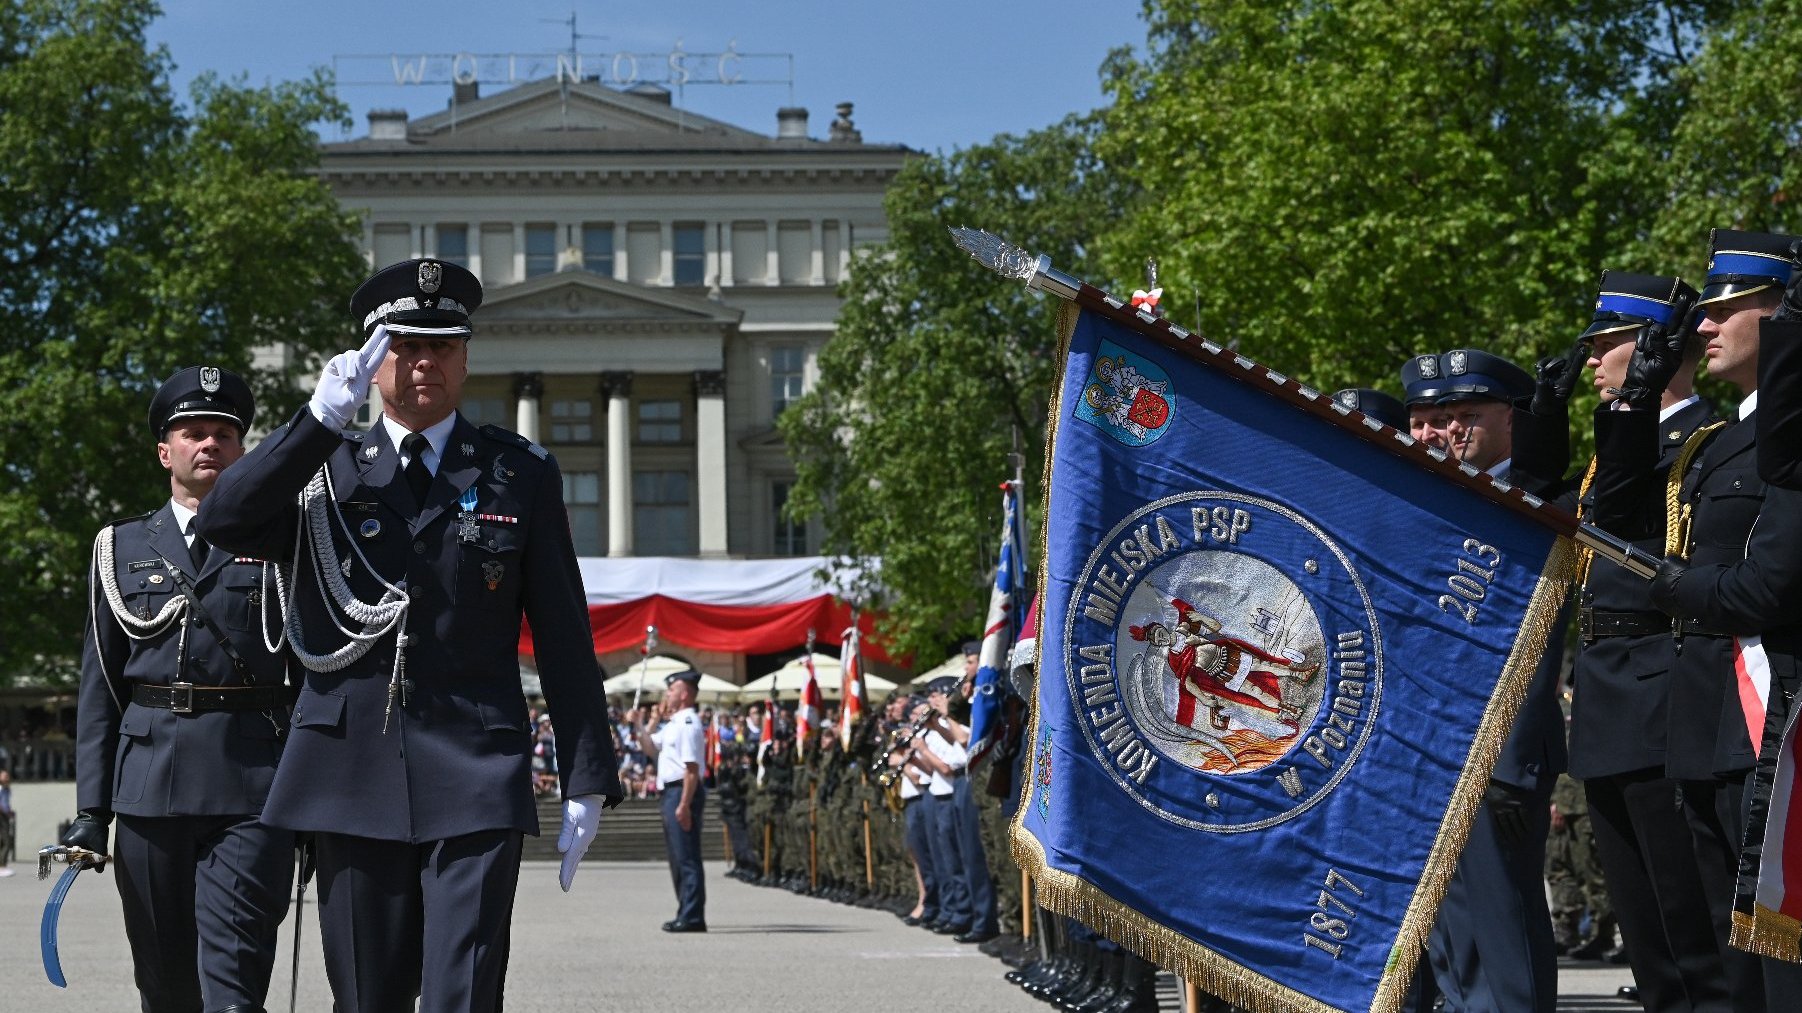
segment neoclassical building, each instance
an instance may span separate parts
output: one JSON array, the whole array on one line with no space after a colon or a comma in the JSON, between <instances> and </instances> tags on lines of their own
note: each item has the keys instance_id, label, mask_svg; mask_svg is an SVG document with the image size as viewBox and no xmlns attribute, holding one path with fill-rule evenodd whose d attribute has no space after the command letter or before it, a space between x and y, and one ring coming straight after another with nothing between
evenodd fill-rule
<instances>
[{"instance_id":1,"label":"neoclassical building","mask_svg":"<svg viewBox=\"0 0 1802 1013\"><path fill-rule=\"evenodd\" d=\"M818 351L833 335L840 283L855 247L886 238L882 195L910 153L900 145L864 143L843 104L824 141L808 137L807 110L781 109L765 134L672 107L666 90L544 80L484 96L464 85L447 111L411 121L405 112L371 111L368 136L322 146L322 175L346 207L361 214L371 268L422 255L462 264L483 280L485 299L476 314L463 411L476 423L497 422L546 445L561 463L578 553L595 557L676 557L710 561L809 556L819 550L817 533L780 515L795 473L773 420L814 381ZM720 675L745 677L743 655L712 660Z\"/></svg>"}]
</instances>

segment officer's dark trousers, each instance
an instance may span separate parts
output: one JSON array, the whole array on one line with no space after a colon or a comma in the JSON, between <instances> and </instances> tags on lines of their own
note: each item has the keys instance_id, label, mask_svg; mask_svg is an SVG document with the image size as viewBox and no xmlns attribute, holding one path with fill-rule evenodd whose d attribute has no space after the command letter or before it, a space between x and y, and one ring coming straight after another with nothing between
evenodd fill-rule
<instances>
[{"instance_id":1,"label":"officer's dark trousers","mask_svg":"<svg viewBox=\"0 0 1802 1013\"><path fill-rule=\"evenodd\" d=\"M262 1009L276 955L277 928L287 913L294 858L293 833L264 826L253 816L186 816L153 818L119 815L113 848L113 866L144 1013L211 1013L234 1005Z\"/></svg>"},{"instance_id":2,"label":"officer's dark trousers","mask_svg":"<svg viewBox=\"0 0 1802 1013\"><path fill-rule=\"evenodd\" d=\"M669 866L678 902L677 921L704 923L706 894L701 854L701 832L705 803L705 790L698 785L691 800L690 828L684 831L676 820L682 792L682 781L674 780L663 785L661 792L661 814Z\"/></svg>"},{"instance_id":3,"label":"officer's dark trousers","mask_svg":"<svg viewBox=\"0 0 1802 1013\"><path fill-rule=\"evenodd\" d=\"M940 913L940 898L937 875L932 849L933 830L928 797L923 795L904 801L905 841L909 853L920 873L924 889L924 898L921 920L928 923L937 921Z\"/></svg>"},{"instance_id":4,"label":"officer's dark trousers","mask_svg":"<svg viewBox=\"0 0 1802 1013\"><path fill-rule=\"evenodd\" d=\"M517 886L522 837L517 829L497 829L436 841L413 844L326 833L316 834L319 918L327 974L333 992L335 1013L411 1013L415 996L419 996L418 1013L489 1013L499 1010L508 960L510 920Z\"/></svg>"},{"instance_id":5,"label":"officer's dark trousers","mask_svg":"<svg viewBox=\"0 0 1802 1013\"><path fill-rule=\"evenodd\" d=\"M1715 1013L1732 1008L1726 974L1699 878L1691 835L1680 807L1677 782L1663 776L1662 768L1592 778L1584 782L1598 858L1644 1008L1653 1013Z\"/></svg>"},{"instance_id":6,"label":"officer's dark trousers","mask_svg":"<svg viewBox=\"0 0 1802 1013\"><path fill-rule=\"evenodd\" d=\"M1535 793L1527 808L1528 830L1526 841L1512 844L1502 841L1487 805L1480 806L1430 937L1428 954L1439 991L1445 996L1444 1013L1552 1013L1557 1002L1556 957L1543 877L1549 819L1549 786Z\"/></svg>"},{"instance_id":7,"label":"officer's dark trousers","mask_svg":"<svg viewBox=\"0 0 1802 1013\"><path fill-rule=\"evenodd\" d=\"M940 796L923 795L932 821L931 846L939 894L939 922L966 930L970 927L972 915L966 881L963 874L964 858L961 850L955 798L953 793Z\"/></svg>"},{"instance_id":8,"label":"officer's dark trousers","mask_svg":"<svg viewBox=\"0 0 1802 1013\"><path fill-rule=\"evenodd\" d=\"M993 933L999 930L996 894L981 836L981 824L971 777L966 775L955 778L953 795L956 818L956 831L971 916L970 922L971 932Z\"/></svg>"}]
</instances>

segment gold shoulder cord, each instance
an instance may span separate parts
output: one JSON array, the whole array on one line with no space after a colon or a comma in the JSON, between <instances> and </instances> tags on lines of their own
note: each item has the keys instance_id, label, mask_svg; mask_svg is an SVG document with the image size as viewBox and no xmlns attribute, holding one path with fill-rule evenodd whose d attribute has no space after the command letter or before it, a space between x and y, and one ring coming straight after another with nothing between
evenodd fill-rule
<instances>
[{"instance_id":1,"label":"gold shoulder cord","mask_svg":"<svg viewBox=\"0 0 1802 1013\"><path fill-rule=\"evenodd\" d=\"M1577 560L1575 578L1575 583L1580 591L1587 586L1587 579L1594 556L1594 550L1585 545L1578 544L1577 549ZM1578 519L1583 521L1585 512L1583 504L1590 492L1597 468L1597 459L1593 454L1580 484L1577 511Z\"/></svg>"},{"instance_id":2,"label":"gold shoulder cord","mask_svg":"<svg viewBox=\"0 0 1802 1013\"><path fill-rule=\"evenodd\" d=\"M1680 501L1684 478L1694 458L1713 434L1726 425L1726 421L1718 421L1699 428L1686 440L1668 474L1666 490L1666 509L1667 517L1665 555L1687 561L1690 551L1690 527L1693 513L1692 504Z\"/></svg>"}]
</instances>

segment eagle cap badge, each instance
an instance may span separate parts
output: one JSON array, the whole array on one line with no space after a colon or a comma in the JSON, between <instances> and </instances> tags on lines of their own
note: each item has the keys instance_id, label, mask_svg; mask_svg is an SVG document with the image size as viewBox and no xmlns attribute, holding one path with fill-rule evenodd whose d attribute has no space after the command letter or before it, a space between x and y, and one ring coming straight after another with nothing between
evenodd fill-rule
<instances>
[{"instance_id":1,"label":"eagle cap badge","mask_svg":"<svg viewBox=\"0 0 1802 1013\"><path fill-rule=\"evenodd\" d=\"M1468 357L1466 352L1462 350L1457 350L1450 353L1448 357L1448 367L1452 375L1461 375L1466 372L1468 365Z\"/></svg>"},{"instance_id":2,"label":"eagle cap badge","mask_svg":"<svg viewBox=\"0 0 1802 1013\"><path fill-rule=\"evenodd\" d=\"M1438 377L1438 361L1436 355L1426 354L1417 357L1417 367L1422 378L1433 379Z\"/></svg>"},{"instance_id":3,"label":"eagle cap badge","mask_svg":"<svg viewBox=\"0 0 1802 1013\"><path fill-rule=\"evenodd\" d=\"M221 373L219 367L205 366L200 368L199 380L202 390L208 393L215 393L220 389L221 381Z\"/></svg>"},{"instance_id":4,"label":"eagle cap badge","mask_svg":"<svg viewBox=\"0 0 1802 1013\"><path fill-rule=\"evenodd\" d=\"M421 262L418 269L418 287L423 293L432 294L438 291L442 282L442 266L438 262L427 260Z\"/></svg>"}]
</instances>

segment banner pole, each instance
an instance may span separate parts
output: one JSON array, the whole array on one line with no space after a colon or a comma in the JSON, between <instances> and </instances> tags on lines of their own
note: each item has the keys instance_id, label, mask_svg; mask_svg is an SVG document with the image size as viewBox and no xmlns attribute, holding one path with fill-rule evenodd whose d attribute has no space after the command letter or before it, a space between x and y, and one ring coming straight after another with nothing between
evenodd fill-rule
<instances>
[{"instance_id":1,"label":"banner pole","mask_svg":"<svg viewBox=\"0 0 1802 1013\"><path fill-rule=\"evenodd\" d=\"M1031 941L1033 937L1032 927L1033 919L1032 880L1028 874L1023 868L1020 872L1021 878L1021 901L1022 935L1023 941Z\"/></svg>"}]
</instances>

